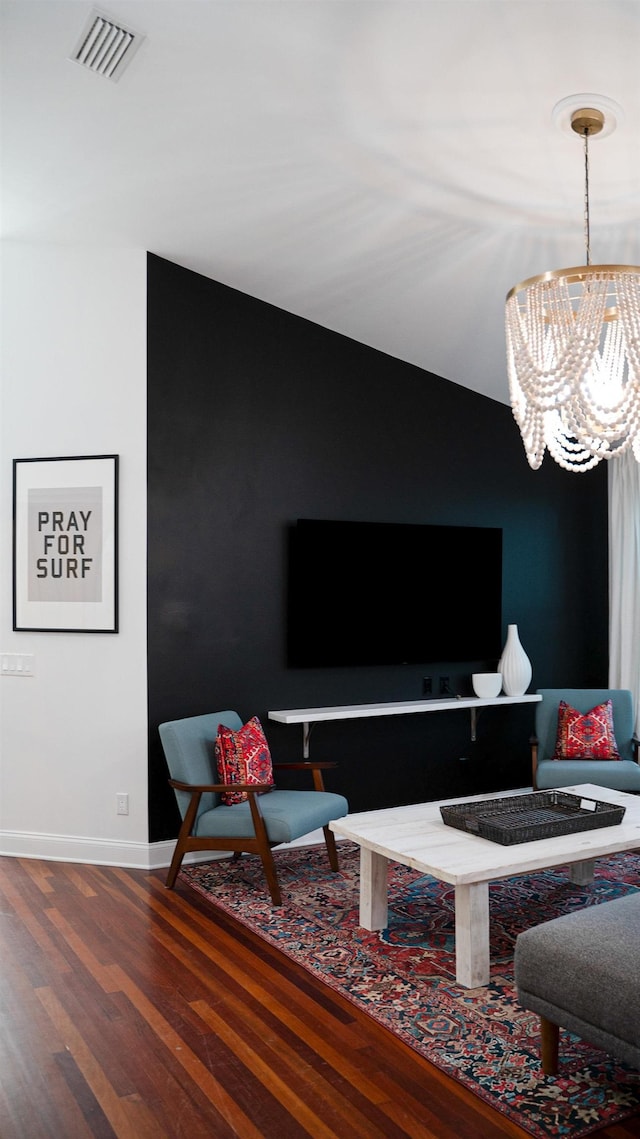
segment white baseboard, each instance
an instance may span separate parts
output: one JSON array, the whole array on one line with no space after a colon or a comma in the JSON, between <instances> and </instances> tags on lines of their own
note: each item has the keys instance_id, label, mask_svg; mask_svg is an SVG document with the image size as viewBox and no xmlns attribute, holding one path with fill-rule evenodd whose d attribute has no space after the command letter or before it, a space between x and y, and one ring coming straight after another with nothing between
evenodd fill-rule
<instances>
[{"instance_id":1,"label":"white baseboard","mask_svg":"<svg viewBox=\"0 0 640 1139\"><path fill-rule=\"evenodd\" d=\"M126 842L100 838L13 831L0 831L0 855L7 856L65 862L149 869L168 864L170 860L170 853L165 862L152 860L152 853L156 844L137 842ZM172 851L174 843L165 844Z\"/></svg>"},{"instance_id":2,"label":"white baseboard","mask_svg":"<svg viewBox=\"0 0 640 1139\"><path fill-rule=\"evenodd\" d=\"M151 870L169 867L176 840L166 840L155 843L137 843L95 838L12 831L0 831L0 856L27 858L40 860L112 866L145 870ZM322 831L318 830L290 844L283 844L276 849L285 849L316 844L324 841ZM185 863L208 861L225 857L225 852L203 851L186 854Z\"/></svg>"}]
</instances>

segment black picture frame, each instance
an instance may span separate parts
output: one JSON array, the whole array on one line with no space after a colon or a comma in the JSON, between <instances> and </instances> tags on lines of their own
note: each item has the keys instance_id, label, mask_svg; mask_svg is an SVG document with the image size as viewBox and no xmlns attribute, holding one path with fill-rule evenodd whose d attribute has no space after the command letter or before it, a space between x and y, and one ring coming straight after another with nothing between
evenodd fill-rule
<instances>
[{"instance_id":1,"label":"black picture frame","mask_svg":"<svg viewBox=\"0 0 640 1139\"><path fill-rule=\"evenodd\" d=\"M13 631L105 633L118 633L118 521L119 457L115 454L13 459Z\"/></svg>"}]
</instances>

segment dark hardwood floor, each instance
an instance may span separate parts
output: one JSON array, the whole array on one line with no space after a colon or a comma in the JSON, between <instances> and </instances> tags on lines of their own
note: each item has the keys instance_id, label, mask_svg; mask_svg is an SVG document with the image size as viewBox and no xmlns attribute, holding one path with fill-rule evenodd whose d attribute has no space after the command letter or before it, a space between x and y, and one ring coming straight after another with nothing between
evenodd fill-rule
<instances>
[{"instance_id":1,"label":"dark hardwood floor","mask_svg":"<svg viewBox=\"0 0 640 1139\"><path fill-rule=\"evenodd\" d=\"M0 1139L302 1139L406 1139L501 1139L528 1135L430 1065L310 975L182 886L171 892L164 890L164 873L0 858L1 1043L0 1048ZM598 1139L640 1139L640 1116L630 1121L598 1132Z\"/></svg>"}]
</instances>

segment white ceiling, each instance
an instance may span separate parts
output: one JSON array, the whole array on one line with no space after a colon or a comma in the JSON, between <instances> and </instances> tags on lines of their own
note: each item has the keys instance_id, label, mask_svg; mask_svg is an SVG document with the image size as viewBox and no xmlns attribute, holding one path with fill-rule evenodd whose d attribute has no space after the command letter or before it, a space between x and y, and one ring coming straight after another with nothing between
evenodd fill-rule
<instances>
[{"instance_id":1,"label":"white ceiling","mask_svg":"<svg viewBox=\"0 0 640 1139\"><path fill-rule=\"evenodd\" d=\"M509 402L504 358L503 301L509 286L540 271L584 263L582 140L553 123L552 110L559 100L583 92L606 97L623 109L614 133L591 143L591 261L640 264L640 2L636 0L190 0L105 0L97 9L147 36L118 83L93 74L68 60L93 6L80 0L2 0L2 180L3 236L10 240L128 246L143 248L503 402Z\"/></svg>"}]
</instances>

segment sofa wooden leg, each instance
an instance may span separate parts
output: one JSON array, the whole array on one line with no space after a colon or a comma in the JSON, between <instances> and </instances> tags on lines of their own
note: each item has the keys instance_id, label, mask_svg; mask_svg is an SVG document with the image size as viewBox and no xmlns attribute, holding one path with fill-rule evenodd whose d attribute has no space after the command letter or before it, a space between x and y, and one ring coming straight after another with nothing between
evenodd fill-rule
<instances>
[{"instance_id":1,"label":"sofa wooden leg","mask_svg":"<svg viewBox=\"0 0 640 1139\"><path fill-rule=\"evenodd\" d=\"M558 1071L559 1037L559 1027L540 1015L541 1052L542 1056L542 1067L545 1075L557 1075Z\"/></svg>"}]
</instances>

